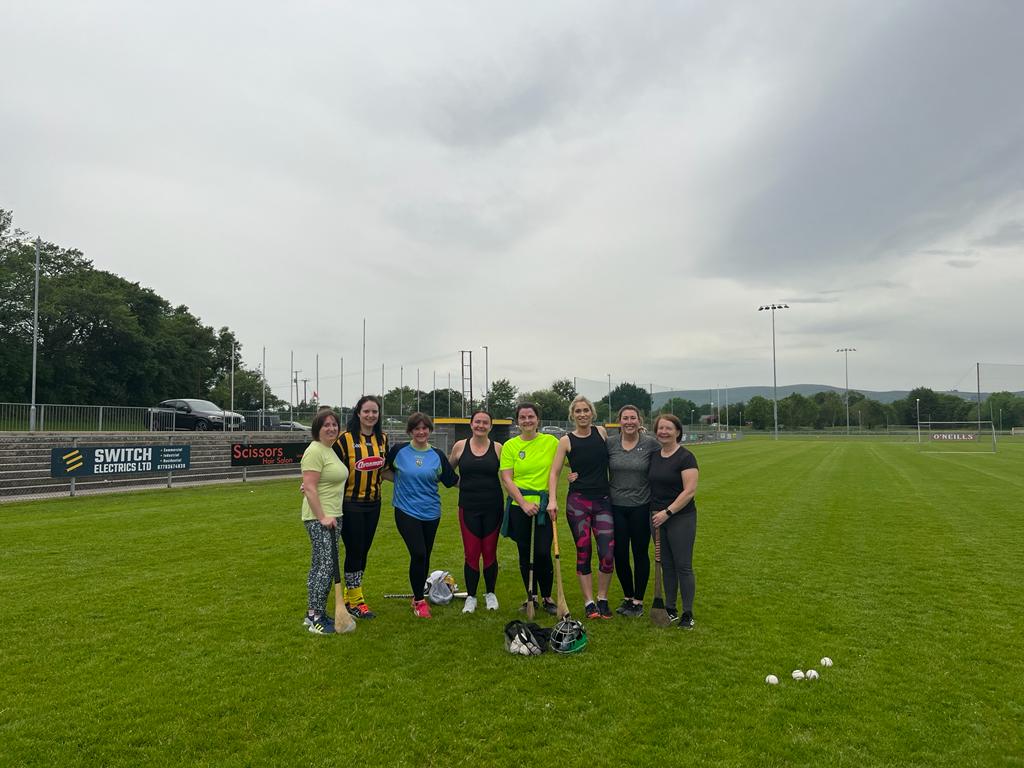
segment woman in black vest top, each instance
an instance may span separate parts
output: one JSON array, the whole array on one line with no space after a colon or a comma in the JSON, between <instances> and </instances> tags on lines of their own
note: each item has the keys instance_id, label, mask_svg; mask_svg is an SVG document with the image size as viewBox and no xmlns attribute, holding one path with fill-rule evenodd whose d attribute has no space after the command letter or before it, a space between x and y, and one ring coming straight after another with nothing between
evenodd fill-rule
<instances>
[{"instance_id":1,"label":"woman in black vest top","mask_svg":"<svg viewBox=\"0 0 1024 768\"><path fill-rule=\"evenodd\" d=\"M568 458L572 471L566 503L566 519L572 532L577 552L576 570L585 603L586 618L612 618L607 596L614 568L614 527L609 494L607 435L603 427L591 425L595 414L592 403L581 394L572 401L569 414L576 426L573 432L560 438L549 478L549 512L557 509L556 491L564 461ZM591 566L593 538L597 541L599 564L597 598L595 602Z\"/></svg>"},{"instance_id":2,"label":"woman in black vest top","mask_svg":"<svg viewBox=\"0 0 1024 768\"><path fill-rule=\"evenodd\" d=\"M498 473L502 445L488 438L492 425L491 415L485 410L476 410L471 417L472 438L457 441L451 450L450 463L459 472L459 518L465 553L464 573L468 595L463 610L464 614L474 612L477 605L476 595L479 582L481 557L486 590L485 603L488 610L498 610L498 602L495 591L498 568L496 556L499 530L503 512L503 498Z\"/></svg>"}]
</instances>

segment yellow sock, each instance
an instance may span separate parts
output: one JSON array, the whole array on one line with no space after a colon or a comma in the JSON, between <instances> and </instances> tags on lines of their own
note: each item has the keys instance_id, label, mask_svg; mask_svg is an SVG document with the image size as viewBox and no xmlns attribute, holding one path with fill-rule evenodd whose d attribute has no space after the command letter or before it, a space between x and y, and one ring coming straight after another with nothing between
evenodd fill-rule
<instances>
[{"instance_id":1,"label":"yellow sock","mask_svg":"<svg viewBox=\"0 0 1024 768\"><path fill-rule=\"evenodd\" d=\"M361 586L346 589L346 599L349 604L354 606L364 602L363 592Z\"/></svg>"},{"instance_id":2,"label":"yellow sock","mask_svg":"<svg viewBox=\"0 0 1024 768\"><path fill-rule=\"evenodd\" d=\"M348 587L343 587L344 601L347 606L352 605L352 601L350 595L350 591Z\"/></svg>"}]
</instances>

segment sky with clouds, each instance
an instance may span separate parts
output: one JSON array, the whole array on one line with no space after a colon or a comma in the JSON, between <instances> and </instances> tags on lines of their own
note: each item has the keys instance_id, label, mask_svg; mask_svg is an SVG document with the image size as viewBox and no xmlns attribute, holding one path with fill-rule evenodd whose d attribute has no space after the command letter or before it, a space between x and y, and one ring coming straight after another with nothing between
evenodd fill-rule
<instances>
[{"instance_id":1,"label":"sky with clouds","mask_svg":"<svg viewBox=\"0 0 1024 768\"><path fill-rule=\"evenodd\" d=\"M578 377L597 395L606 379L685 389L771 384L772 322L762 303L787 303L775 317L779 384L844 384L843 347L850 347L850 386L863 389L972 388L975 361L1024 363L1021 338L1024 279L1024 4L1014 0L803 2L265 3L0 0L5 45L0 46L0 207L14 210L16 226L85 253L95 265L152 288L215 327L231 326L254 367L267 347L269 380L281 397L288 392L289 353L306 378L320 355L321 399L335 401L344 357L346 402L362 389L361 320L367 318L367 390L397 386L402 365L405 384L459 385L461 349L473 349L478 391L486 344L489 375L532 390L560 377Z\"/></svg>"}]
</instances>

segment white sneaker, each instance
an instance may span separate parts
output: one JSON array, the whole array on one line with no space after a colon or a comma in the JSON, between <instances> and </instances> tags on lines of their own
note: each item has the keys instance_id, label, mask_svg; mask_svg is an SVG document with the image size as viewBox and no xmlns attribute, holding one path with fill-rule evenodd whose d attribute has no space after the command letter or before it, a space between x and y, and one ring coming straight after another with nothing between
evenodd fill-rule
<instances>
[{"instance_id":1,"label":"white sneaker","mask_svg":"<svg viewBox=\"0 0 1024 768\"><path fill-rule=\"evenodd\" d=\"M477 605L477 598L474 596L469 596L465 599L465 603L462 613L471 613L475 612Z\"/></svg>"},{"instance_id":2,"label":"white sneaker","mask_svg":"<svg viewBox=\"0 0 1024 768\"><path fill-rule=\"evenodd\" d=\"M485 594L485 602L487 610L494 611L498 610L499 606L498 600L494 592L489 592Z\"/></svg>"}]
</instances>

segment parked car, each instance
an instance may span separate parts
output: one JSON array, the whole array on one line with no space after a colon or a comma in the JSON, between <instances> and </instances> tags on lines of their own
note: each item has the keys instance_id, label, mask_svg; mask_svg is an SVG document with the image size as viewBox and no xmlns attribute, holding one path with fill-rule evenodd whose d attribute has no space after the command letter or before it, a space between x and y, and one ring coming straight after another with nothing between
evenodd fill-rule
<instances>
[{"instance_id":1,"label":"parked car","mask_svg":"<svg viewBox=\"0 0 1024 768\"><path fill-rule=\"evenodd\" d=\"M541 428L540 432L544 434L550 434L559 437L563 436L567 434L567 430L559 426L549 425Z\"/></svg>"},{"instance_id":2,"label":"parked car","mask_svg":"<svg viewBox=\"0 0 1024 768\"><path fill-rule=\"evenodd\" d=\"M278 430L291 431L303 431L307 433L311 433L311 427L297 422L287 421L282 421L276 429Z\"/></svg>"},{"instance_id":3,"label":"parked car","mask_svg":"<svg viewBox=\"0 0 1024 768\"><path fill-rule=\"evenodd\" d=\"M275 411L257 411L252 413L246 423L252 431L276 431L282 429L282 426L280 414Z\"/></svg>"},{"instance_id":4,"label":"parked car","mask_svg":"<svg viewBox=\"0 0 1024 768\"><path fill-rule=\"evenodd\" d=\"M199 431L231 429L236 430L244 430L246 421L242 415L231 411L226 411L210 401L195 399L173 399L162 401L157 407L147 411L147 427L158 430L192 430Z\"/></svg>"}]
</instances>

